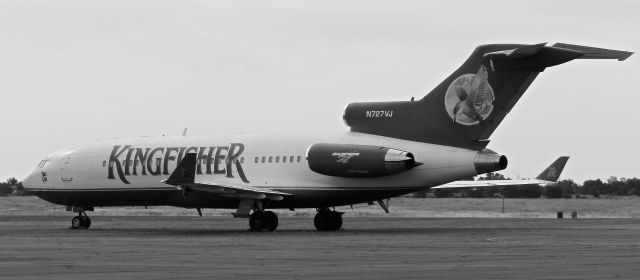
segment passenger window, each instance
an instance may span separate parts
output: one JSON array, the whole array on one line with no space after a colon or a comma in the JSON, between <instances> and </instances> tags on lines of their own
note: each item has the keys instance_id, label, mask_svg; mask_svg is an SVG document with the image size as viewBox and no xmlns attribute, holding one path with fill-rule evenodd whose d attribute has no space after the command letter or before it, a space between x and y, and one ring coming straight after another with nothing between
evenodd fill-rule
<instances>
[{"instance_id":1,"label":"passenger window","mask_svg":"<svg viewBox=\"0 0 640 280\"><path fill-rule=\"evenodd\" d=\"M290 156L290 162L293 163L294 161L294 156Z\"/></svg>"},{"instance_id":2,"label":"passenger window","mask_svg":"<svg viewBox=\"0 0 640 280\"><path fill-rule=\"evenodd\" d=\"M265 163L265 157L263 156L261 160L262 163Z\"/></svg>"},{"instance_id":3,"label":"passenger window","mask_svg":"<svg viewBox=\"0 0 640 280\"><path fill-rule=\"evenodd\" d=\"M258 163L259 161L259 157L255 157L255 163Z\"/></svg>"},{"instance_id":4,"label":"passenger window","mask_svg":"<svg viewBox=\"0 0 640 280\"><path fill-rule=\"evenodd\" d=\"M282 158L282 162L285 163L287 162L287 156L283 156Z\"/></svg>"},{"instance_id":5,"label":"passenger window","mask_svg":"<svg viewBox=\"0 0 640 280\"><path fill-rule=\"evenodd\" d=\"M271 163L272 163L272 161L273 157L271 156L269 156L268 162Z\"/></svg>"},{"instance_id":6,"label":"passenger window","mask_svg":"<svg viewBox=\"0 0 640 280\"><path fill-rule=\"evenodd\" d=\"M297 162L301 162L301 156L297 156Z\"/></svg>"},{"instance_id":7,"label":"passenger window","mask_svg":"<svg viewBox=\"0 0 640 280\"><path fill-rule=\"evenodd\" d=\"M108 162L104 161L103 160L102 166L105 167L106 167L106 163Z\"/></svg>"},{"instance_id":8,"label":"passenger window","mask_svg":"<svg viewBox=\"0 0 640 280\"><path fill-rule=\"evenodd\" d=\"M279 162L280 157L278 156L276 156L275 161L276 163L280 163Z\"/></svg>"}]
</instances>

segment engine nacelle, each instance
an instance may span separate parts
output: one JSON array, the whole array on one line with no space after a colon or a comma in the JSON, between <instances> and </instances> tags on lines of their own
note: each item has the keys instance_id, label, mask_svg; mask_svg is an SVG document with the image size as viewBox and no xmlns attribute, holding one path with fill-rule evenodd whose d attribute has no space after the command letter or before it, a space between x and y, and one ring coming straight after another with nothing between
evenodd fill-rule
<instances>
[{"instance_id":1,"label":"engine nacelle","mask_svg":"<svg viewBox=\"0 0 640 280\"><path fill-rule=\"evenodd\" d=\"M506 156L498 154L488 149L484 149L476 154L474 162L474 166L478 174L480 174L502 170L506 168L508 164L508 160L507 160Z\"/></svg>"},{"instance_id":2,"label":"engine nacelle","mask_svg":"<svg viewBox=\"0 0 640 280\"><path fill-rule=\"evenodd\" d=\"M355 177L359 178L384 176L403 172L421 164L416 162L413 155L409 152L377 146L349 144L318 143L310 146L307 152L307 158L310 169L315 172L325 175L343 177Z\"/></svg>"}]
</instances>

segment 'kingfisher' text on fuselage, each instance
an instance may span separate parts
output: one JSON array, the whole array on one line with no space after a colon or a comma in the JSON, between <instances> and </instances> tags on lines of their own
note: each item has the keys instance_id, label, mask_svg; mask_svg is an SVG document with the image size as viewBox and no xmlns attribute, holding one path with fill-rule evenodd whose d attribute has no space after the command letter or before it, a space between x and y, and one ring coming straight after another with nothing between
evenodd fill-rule
<instances>
[{"instance_id":1,"label":"'kingfisher' text on fuselage","mask_svg":"<svg viewBox=\"0 0 640 280\"><path fill-rule=\"evenodd\" d=\"M200 175L205 174L210 175L223 174L228 178L234 178L234 172L233 170L234 164L238 175L244 183L249 183L244 173L240 157L244 150L244 144L240 143L232 143L228 146L198 147L165 147L143 148L135 148L130 145L118 145L114 146L108 161L108 179L116 179L115 172L123 183L128 184L127 176L149 175L153 176L166 175L170 175L169 162L173 161L177 163L181 161L184 155L188 153L197 153L196 175Z\"/></svg>"}]
</instances>

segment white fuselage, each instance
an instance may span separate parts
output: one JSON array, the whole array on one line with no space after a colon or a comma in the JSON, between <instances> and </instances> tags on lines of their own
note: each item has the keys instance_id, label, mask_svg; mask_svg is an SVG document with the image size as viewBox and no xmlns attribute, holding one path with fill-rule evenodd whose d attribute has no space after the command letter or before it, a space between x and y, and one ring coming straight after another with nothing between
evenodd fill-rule
<instances>
[{"instance_id":1,"label":"white fuselage","mask_svg":"<svg viewBox=\"0 0 640 280\"><path fill-rule=\"evenodd\" d=\"M49 156L24 181L25 188L44 199L57 204L89 206L160 205L211 208L237 208L237 200L212 196L185 197L176 187L160 182L169 177L182 156L187 153L198 153L198 178L226 185L248 186L273 190L291 194L291 199L272 203L271 208L293 208L326 207L359 203L401 195L466 177L477 175L474 163L477 151L358 133L350 132L315 136L304 134L212 136L142 137L101 141L67 148ZM306 157L307 150L313 143L331 143L381 146L410 152L421 165L407 171L387 176L367 178L349 178L323 175L310 170Z\"/></svg>"}]
</instances>

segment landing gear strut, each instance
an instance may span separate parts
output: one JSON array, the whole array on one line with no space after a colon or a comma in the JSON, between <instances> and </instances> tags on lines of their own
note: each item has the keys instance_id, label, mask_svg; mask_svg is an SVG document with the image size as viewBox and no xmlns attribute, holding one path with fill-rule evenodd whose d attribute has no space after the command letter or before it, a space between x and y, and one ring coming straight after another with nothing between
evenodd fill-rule
<instances>
[{"instance_id":1,"label":"landing gear strut","mask_svg":"<svg viewBox=\"0 0 640 280\"><path fill-rule=\"evenodd\" d=\"M91 222L90 218L86 215L85 211L79 211L77 216L73 217L71 221L71 228L74 229L84 228L87 229L91 226Z\"/></svg>"},{"instance_id":2,"label":"landing gear strut","mask_svg":"<svg viewBox=\"0 0 640 280\"><path fill-rule=\"evenodd\" d=\"M250 215L249 220L250 229L253 231L260 231L264 230L273 231L277 229L278 223L278 217L274 212L270 211L261 211L257 210L259 211L255 211Z\"/></svg>"},{"instance_id":3,"label":"landing gear strut","mask_svg":"<svg viewBox=\"0 0 640 280\"><path fill-rule=\"evenodd\" d=\"M314 224L317 230L322 231L335 231L341 229L343 222L342 216L343 212L331 211L327 209L320 209L315 216L314 220Z\"/></svg>"}]
</instances>

